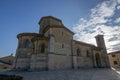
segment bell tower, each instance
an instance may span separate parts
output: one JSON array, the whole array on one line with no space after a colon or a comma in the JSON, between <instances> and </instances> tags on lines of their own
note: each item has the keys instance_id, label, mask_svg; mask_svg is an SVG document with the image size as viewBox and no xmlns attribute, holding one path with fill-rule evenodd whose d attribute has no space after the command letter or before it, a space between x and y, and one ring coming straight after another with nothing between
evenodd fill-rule
<instances>
[{"instance_id":1,"label":"bell tower","mask_svg":"<svg viewBox=\"0 0 120 80\"><path fill-rule=\"evenodd\" d=\"M94 38L96 38L97 46L101 48L106 49L104 38L104 36L102 35L98 35Z\"/></svg>"},{"instance_id":2,"label":"bell tower","mask_svg":"<svg viewBox=\"0 0 120 80\"><path fill-rule=\"evenodd\" d=\"M104 38L104 36L102 35L98 35L94 38L96 38L96 42L98 47L100 47L102 49L101 52L101 56L102 66L105 67L110 67L109 62L109 61L108 57L105 43Z\"/></svg>"}]
</instances>

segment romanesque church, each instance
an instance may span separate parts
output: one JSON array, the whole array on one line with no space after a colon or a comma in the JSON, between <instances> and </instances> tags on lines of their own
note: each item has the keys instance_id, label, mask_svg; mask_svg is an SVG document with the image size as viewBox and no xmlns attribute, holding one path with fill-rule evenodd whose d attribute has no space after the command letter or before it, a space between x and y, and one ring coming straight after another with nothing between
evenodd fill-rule
<instances>
[{"instance_id":1,"label":"romanesque church","mask_svg":"<svg viewBox=\"0 0 120 80\"><path fill-rule=\"evenodd\" d=\"M103 35L96 35L95 37L97 45L98 46L96 46L86 43L79 41L73 40L73 37L74 33L66 27L63 24L61 20L52 16L45 16L40 19L39 24L40 28L39 33L21 33L17 35L18 41L18 46L16 52L16 57L14 63L14 69L27 70L47 70L62 69L66 69L89 68L96 68L105 67L109 67L109 62L108 58L105 44Z\"/></svg>"}]
</instances>

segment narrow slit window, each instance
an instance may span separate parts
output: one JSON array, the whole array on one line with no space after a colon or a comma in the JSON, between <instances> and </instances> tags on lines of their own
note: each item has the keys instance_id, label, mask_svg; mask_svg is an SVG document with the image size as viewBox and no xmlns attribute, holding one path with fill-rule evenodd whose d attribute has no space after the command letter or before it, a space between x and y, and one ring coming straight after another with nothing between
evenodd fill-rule
<instances>
[{"instance_id":1,"label":"narrow slit window","mask_svg":"<svg viewBox=\"0 0 120 80\"><path fill-rule=\"evenodd\" d=\"M88 50L87 49L86 56L89 57L90 57L90 54Z\"/></svg>"},{"instance_id":2,"label":"narrow slit window","mask_svg":"<svg viewBox=\"0 0 120 80\"><path fill-rule=\"evenodd\" d=\"M64 44L62 44L62 48L64 48Z\"/></svg>"},{"instance_id":3,"label":"narrow slit window","mask_svg":"<svg viewBox=\"0 0 120 80\"><path fill-rule=\"evenodd\" d=\"M44 53L45 51L45 45L43 43L41 46L41 51L39 52Z\"/></svg>"},{"instance_id":4,"label":"narrow slit window","mask_svg":"<svg viewBox=\"0 0 120 80\"><path fill-rule=\"evenodd\" d=\"M77 52L77 56L81 56L80 49L78 48L76 52Z\"/></svg>"}]
</instances>

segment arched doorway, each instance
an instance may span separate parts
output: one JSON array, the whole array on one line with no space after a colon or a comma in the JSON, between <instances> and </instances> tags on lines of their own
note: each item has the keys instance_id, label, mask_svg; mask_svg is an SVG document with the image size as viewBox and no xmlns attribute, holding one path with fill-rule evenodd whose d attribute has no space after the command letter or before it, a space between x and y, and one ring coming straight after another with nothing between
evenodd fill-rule
<instances>
[{"instance_id":1,"label":"arched doorway","mask_svg":"<svg viewBox=\"0 0 120 80\"><path fill-rule=\"evenodd\" d=\"M101 61L99 53L96 53L95 57L96 59L96 67L100 68L101 66Z\"/></svg>"}]
</instances>

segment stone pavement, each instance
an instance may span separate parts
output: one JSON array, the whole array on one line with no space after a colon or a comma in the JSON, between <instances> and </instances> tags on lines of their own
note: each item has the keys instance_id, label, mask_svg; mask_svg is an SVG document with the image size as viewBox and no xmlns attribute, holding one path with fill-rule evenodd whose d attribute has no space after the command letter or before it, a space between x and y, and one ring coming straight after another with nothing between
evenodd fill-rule
<instances>
[{"instance_id":1,"label":"stone pavement","mask_svg":"<svg viewBox=\"0 0 120 80\"><path fill-rule=\"evenodd\" d=\"M13 71L1 71L0 74L14 74L19 75L24 77L24 80L120 80L120 68L114 68L110 69L104 68L100 68L96 69L84 69L68 70L58 70L54 71L56 70L51 71L47 71L33 72L29 72Z\"/></svg>"}]
</instances>

